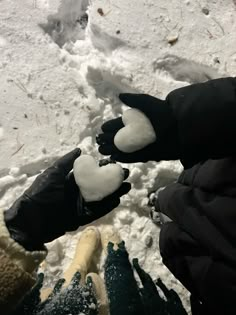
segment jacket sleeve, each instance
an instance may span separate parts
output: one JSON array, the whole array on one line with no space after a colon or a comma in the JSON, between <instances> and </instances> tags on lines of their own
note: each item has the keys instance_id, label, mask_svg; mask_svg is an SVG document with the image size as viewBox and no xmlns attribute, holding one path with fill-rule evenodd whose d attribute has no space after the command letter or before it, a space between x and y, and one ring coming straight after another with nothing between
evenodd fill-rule
<instances>
[{"instance_id":1,"label":"jacket sleeve","mask_svg":"<svg viewBox=\"0 0 236 315\"><path fill-rule=\"evenodd\" d=\"M235 281L235 268L221 260L211 255L204 247L188 234L184 231L174 222L163 224L160 235L160 249L163 261L166 266L173 274L189 291L194 296L201 302L204 313L200 314L209 314L220 315L224 314L233 315L235 314L235 296L236 292Z\"/></svg>"},{"instance_id":2,"label":"jacket sleeve","mask_svg":"<svg viewBox=\"0 0 236 315\"><path fill-rule=\"evenodd\" d=\"M236 248L234 245L236 241L235 224L236 217L235 206L235 198L225 195L218 194L203 190L196 187L192 187L178 183L175 183L168 186L158 194L158 199L160 211L166 215L194 239L195 239L197 243L214 257L219 257L231 264L236 264Z\"/></svg>"},{"instance_id":3,"label":"jacket sleeve","mask_svg":"<svg viewBox=\"0 0 236 315\"><path fill-rule=\"evenodd\" d=\"M206 253L202 247L198 244L196 240L183 230L174 222L170 222L162 225L159 241L160 250L163 262L174 275L193 295L198 296L199 300L201 299L202 284L211 263L211 259L207 258ZM206 256L205 258L202 257Z\"/></svg>"},{"instance_id":4,"label":"jacket sleeve","mask_svg":"<svg viewBox=\"0 0 236 315\"><path fill-rule=\"evenodd\" d=\"M221 158L236 154L236 78L222 78L198 84L194 84L189 86L174 90L167 96L166 100L172 109L177 125L177 129L182 161L186 168L190 167L200 161L205 160L210 158L215 159Z\"/></svg>"},{"instance_id":5,"label":"jacket sleeve","mask_svg":"<svg viewBox=\"0 0 236 315\"><path fill-rule=\"evenodd\" d=\"M168 267L173 274L180 280L191 293L198 297L200 301L204 302L211 311L207 314L225 314L227 308L227 314L235 314L236 276L235 268L236 264L236 251L235 244L236 240L235 225L236 214L235 209L235 198L230 195L215 192L197 187L181 183L175 183L168 186L158 194L159 209L174 221L163 225L160 236L160 249L164 264ZM221 309L221 313L217 312Z\"/></svg>"},{"instance_id":6,"label":"jacket sleeve","mask_svg":"<svg viewBox=\"0 0 236 315\"><path fill-rule=\"evenodd\" d=\"M46 251L40 251L30 252L25 250L22 246L17 243L11 238L7 228L5 224L4 218L3 211L0 211L0 314L7 314L20 302L23 297L31 288L36 282L36 270L46 255Z\"/></svg>"}]
</instances>

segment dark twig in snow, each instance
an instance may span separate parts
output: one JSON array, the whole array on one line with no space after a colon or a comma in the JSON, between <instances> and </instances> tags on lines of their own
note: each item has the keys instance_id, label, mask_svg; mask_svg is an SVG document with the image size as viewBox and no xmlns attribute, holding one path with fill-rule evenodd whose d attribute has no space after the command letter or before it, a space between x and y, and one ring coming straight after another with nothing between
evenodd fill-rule
<instances>
[{"instance_id":1,"label":"dark twig in snow","mask_svg":"<svg viewBox=\"0 0 236 315\"><path fill-rule=\"evenodd\" d=\"M17 154L24 146L26 144L22 144L11 156L13 156Z\"/></svg>"},{"instance_id":2,"label":"dark twig in snow","mask_svg":"<svg viewBox=\"0 0 236 315\"><path fill-rule=\"evenodd\" d=\"M27 94L28 97L32 98L32 96L31 92L29 92L20 80L16 79L15 82L13 79L12 83L13 81L17 87L23 91L23 92Z\"/></svg>"}]
</instances>

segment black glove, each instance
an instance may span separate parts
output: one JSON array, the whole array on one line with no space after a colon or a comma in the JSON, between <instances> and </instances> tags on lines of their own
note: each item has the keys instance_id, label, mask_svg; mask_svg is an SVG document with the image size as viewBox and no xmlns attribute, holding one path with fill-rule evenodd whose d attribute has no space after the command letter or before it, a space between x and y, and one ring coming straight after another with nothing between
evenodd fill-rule
<instances>
[{"instance_id":1,"label":"black glove","mask_svg":"<svg viewBox=\"0 0 236 315\"><path fill-rule=\"evenodd\" d=\"M31 290L27 293L16 307L14 311L9 314L12 315L35 315L38 307L40 305L41 301L40 295L41 295L40 291L43 287L44 275L43 273L39 273L38 276L37 282Z\"/></svg>"},{"instance_id":2,"label":"black glove","mask_svg":"<svg viewBox=\"0 0 236 315\"><path fill-rule=\"evenodd\" d=\"M78 199L80 195L76 185L67 174L72 170L75 159L81 154L81 149L75 149L58 160L50 167L37 177L33 183L23 194L20 198L16 200L9 210L4 213L6 224L12 238L29 250L42 249L45 242L49 242L62 235L67 231L76 230L79 226L79 218L77 213Z\"/></svg>"},{"instance_id":3,"label":"black glove","mask_svg":"<svg viewBox=\"0 0 236 315\"><path fill-rule=\"evenodd\" d=\"M108 297L109 303L110 314L115 315L142 315L146 314L143 307L141 298L139 294L139 289L136 281L134 275L132 267L130 262L128 253L126 250L124 242L118 243L118 249L114 250L114 244L109 241L107 248L108 255L104 267L104 276L106 289Z\"/></svg>"},{"instance_id":4,"label":"black glove","mask_svg":"<svg viewBox=\"0 0 236 315\"><path fill-rule=\"evenodd\" d=\"M235 138L236 138L236 78L222 78L188 86L174 90L168 94L165 101L146 95L121 94L120 99L127 105L138 109L144 112L151 122L156 133L157 138L156 142L139 151L129 154L120 152L114 145L114 137L118 130L122 128L123 124L121 118L116 119L109 121L102 126L103 134L98 136L99 151L105 155L110 155L115 159L122 162L144 162L150 160L167 160L180 159L186 169L196 164L207 159L218 159L228 157L236 154Z\"/></svg>"},{"instance_id":5,"label":"black glove","mask_svg":"<svg viewBox=\"0 0 236 315\"><path fill-rule=\"evenodd\" d=\"M171 108L167 102L144 94L120 94L119 99L125 104L133 108L137 108L145 114L150 121L155 131L157 138L155 142L138 151L131 153L124 153L117 149L114 143L114 138L116 134L124 125L121 117L108 121L101 126L103 133L97 136L97 142L99 145L99 152L104 155L111 155L112 159L125 163L154 161L179 159L180 156L179 149L177 127Z\"/></svg>"},{"instance_id":6,"label":"black glove","mask_svg":"<svg viewBox=\"0 0 236 315\"><path fill-rule=\"evenodd\" d=\"M51 293L45 301L41 301L40 294L41 294L40 289L41 290L43 286L44 276L42 273L38 275L38 282L32 289L24 298L17 307L15 311L10 314L11 315L57 315L63 315L68 314L75 315L79 314L94 315L98 315L98 307L96 299L92 287L93 283L89 276L86 285L81 285L80 282L81 276L79 272L76 272L73 277L68 287L62 289L64 282L65 284L65 279L59 279L56 283Z\"/></svg>"},{"instance_id":7,"label":"black glove","mask_svg":"<svg viewBox=\"0 0 236 315\"><path fill-rule=\"evenodd\" d=\"M76 184L74 178L73 173L69 173L73 166L74 161L81 153L80 149L75 149L57 161L40 175L36 179L29 189L27 189L21 197L4 214L6 224L12 238L28 250L38 250L43 249L43 244L51 241L65 234L65 232L76 230L79 226L87 224L111 211L114 207L118 206L121 196L130 190L130 183L123 183L119 189L110 196L106 197L102 201L88 204L84 201Z\"/></svg>"},{"instance_id":8,"label":"black glove","mask_svg":"<svg viewBox=\"0 0 236 315\"><path fill-rule=\"evenodd\" d=\"M145 315L150 315L154 314L167 315L165 311L165 302L160 296L156 286L152 279L150 275L145 272L140 266L137 258L133 259L133 265L141 281L142 285L142 286L139 290L142 301L145 311Z\"/></svg>"},{"instance_id":9,"label":"black glove","mask_svg":"<svg viewBox=\"0 0 236 315\"><path fill-rule=\"evenodd\" d=\"M64 283L64 279L59 279L54 288L53 291L45 301L38 305L36 310L35 315L63 315L68 314L75 315L79 314L90 315L98 315L98 305L93 290L93 284L91 278L88 277L88 282L84 285L80 285L81 276L79 272L76 272L73 277L68 287L62 288Z\"/></svg>"},{"instance_id":10,"label":"black glove","mask_svg":"<svg viewBox=\"0 0 236 315\"><path fill-rule=\"evenodd\" d=\"M176 292L172 289L168 289L163 282L159 278L155 284L150 275L141 268L139 264L138 259L133 259L133 265L142 283L142 288L140 288L140 293L144 307L145 311L145 315L151 315L155 314L166 315L187 315L187 313L183 306L182 302L180 298ZM166 300L160 297L157 287L161 289L165 296Z\"/></svg>"},{"instance_id":11,"label":"black glove","mask_svg":"<svg viewBox=\"0 0 236 315\"><path fill-rule=\"evenodd\" d=\"M161 289L164 294L166 298L165 304L166 314L181 315L187 315L187 313L178 294L177 294L175 290L171 289L168 289L162 281L161 279L158 279L156 283L157 286Z\"/></svg>"}]
</instances>

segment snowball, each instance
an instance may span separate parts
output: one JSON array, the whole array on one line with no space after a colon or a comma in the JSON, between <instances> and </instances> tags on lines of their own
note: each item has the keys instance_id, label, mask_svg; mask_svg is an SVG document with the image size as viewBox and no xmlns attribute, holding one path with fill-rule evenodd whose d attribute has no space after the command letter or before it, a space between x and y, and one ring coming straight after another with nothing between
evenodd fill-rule
<instances>
[{"instance_id":1,"label":"snowball","mask_svg":"<svg viewBox=\"0 0 236 315\"><path fill-rule=\"evenodd\" d=\"M150 121L145 114L140 111L136 109L131 109L123 113L122 119L125 126L117 132L114 139L114 143L119 150L126 153L131 153L139 150L156 141L156 134Z\"/></svg>"},{"instance_id":2,"label":"snowball","mask_svg":"<svg viewBox=\"0 0 236 315\"><path fill-rule=\"evenodd\" d=\"M110 164L100 167L97 164L95 160L92 156L86 155L82 155L75 160L73 170L76 182L80 189L81 193L83 197L86 201L98 201L102 199L116 191L121 185L124 179L124 172L121 166L117 164Z\"/></svg>"}]
</instances>

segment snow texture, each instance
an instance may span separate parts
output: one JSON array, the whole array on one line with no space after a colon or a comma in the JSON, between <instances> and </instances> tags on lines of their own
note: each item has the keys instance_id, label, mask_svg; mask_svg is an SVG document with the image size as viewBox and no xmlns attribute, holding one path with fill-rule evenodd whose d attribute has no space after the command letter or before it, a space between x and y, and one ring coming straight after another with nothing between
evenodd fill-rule
<instances>
[{"instance_id":1,"label":"snow texture","mask_svg":"<svg viewBox=\"0 0 236 315\"><path fill-rule=\"evenodd\" d=\"M91 0L87 9L88 19L87 28L81 29L80 40L75 40L74 31L79 25L65 12L75 12L76 18L81 16L80 1L63 1L61 5L58 0L1 0L0 23L0 166L0 207L6 209L32 182L37 175L60 156L76 147L83 149L83 154L91 155L99 160L103 157L98 154L95 137L104 121L122 114L124 108L117 98L118 92L136 92L147 93L164 99L169 91L193 82L205 81L209 78L231 75L236 76L236 10L234 1L216 0L177 0L173 1L159 0L145 0L135 1L119 0ZM132 188L128 195L123 197L120 207L104 218L97 221L96 225L101 229L106 225L113 225L120 233L125 242L131 258L138 257L142 267L155 278L160 277L168 286L177 290L186 305L188 305L188 293L162 264L158 245L159 229L149 218L148 195L159 188L175 181L182 169L179 162L150 163L129 165ZM46 285L51 286L71 261L80 231L71 233L48 245L53 255L47 257ZM60 13L63 21L64 32L60 33L59 47L56 38L43 30L40 25L49 23L48 17ZM102 273L103 254L97 268ZM147 245L151 236L153 240L151 247Z\"/></svg>"},{"instance_id":2,"label":"snow texture","mask_svg":"<svg viewBox=\"0 0 236 315\"><path fill-rule=\"evenodd\" d=\"M140 110L134 109L126 110L122 116L122 120L125 126L116 133L114 140L115 146L121 151L127 153L131 153L139 150L144 148L148 145L156 141L156 134L150 121Z\"/></svg>"},{"instance_id":3,"label":"snow texture","mask_svg":"<svg viewBox=\"0 0 236 315\"><path fill-rule=\"evenodd\" d=\"M92 156L88 155L81 155L74 163L73 171L76 183L80 189L82 195L86 202L90 202L95 201L99 201L103 199L117 190L121 185L124 179L124 172L121 166L117 164L110 164L100 167L97 165L96 161Z\"/></svg>"},{"instance_id":4,"label":"snow texture","mask_svg":"<svg viewBox=\"0 0 236 315\"><path fill-rule=\"evenodd\" d=\"M85 31L87 24L88 20L88 16L86 12L88 5L88 0L66 0L68 1L61 2L60 6L56 14L49 15L47 19L47 23L39 24L45 32L49 34L52 38L60 47L64 45L67 41L75 41L80 39L84 39Z\"/></svg>"}]
</instances>

